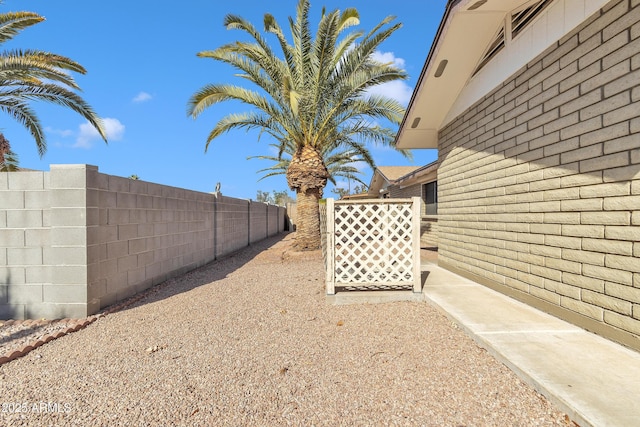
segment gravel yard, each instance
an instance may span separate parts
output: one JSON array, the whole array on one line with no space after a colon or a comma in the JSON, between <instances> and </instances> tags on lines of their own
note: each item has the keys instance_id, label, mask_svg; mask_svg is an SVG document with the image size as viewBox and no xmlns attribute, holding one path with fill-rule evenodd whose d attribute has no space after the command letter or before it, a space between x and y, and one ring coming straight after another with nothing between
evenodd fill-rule
<instances>
[{"instance_id":1,"label":"gravel yard","mask_svg":"<svg viewBox=\"0 0 640 427\"><path fill-rule=\"evenodd\" d=\"M521 426L568 425L564 415L479 346L429 304L404 302L373 305L332 306L325 303L324 274L320 252L289 253L293 234L268 239L234 255L157 286L137 303L105 316L81 330L52 341L0 367L1 425L47 425L136 426L141 425L228 426L320 425Z\"/></svg>"}]
</instances>

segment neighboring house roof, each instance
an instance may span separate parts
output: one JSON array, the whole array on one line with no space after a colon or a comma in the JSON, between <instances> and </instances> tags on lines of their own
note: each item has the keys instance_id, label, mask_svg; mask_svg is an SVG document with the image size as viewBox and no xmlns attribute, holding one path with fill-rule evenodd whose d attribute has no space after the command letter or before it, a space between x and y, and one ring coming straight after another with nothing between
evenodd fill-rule
<instances>
[{"instance_id":1,"label":"neighboring house roof","mask_svg":"<svg viewBox=\"0 0 640 427\"><path fill-rule=\"evenodd\" d=\"M437 179L437 161L420 167L412 166L383 166L377 167L374 173L370 184L368 193L369 197L378 197L381 191L386 189L389 185L397 185L401 187L432 181Z\"/></svg>"},{"instance_id":2,"label":"neighboring house roof","mask_svg":"<svg viewBox=\"0 0 640 427\"><path fill-rule=\"evenodd\" d=\"M436 161L418 168L396 179L393 184L401 187L405 187L416 184L421 183L425 183L437 180L437 174L438 162Z\"/></svg>"},{"instance_id":3,"label":"neighboring house roof","mask_svg":"<svg viewBox=\"0 0 640 427\"><path fill-rule=\"evenodd\" d=\"M416 166L381 166L377 168L387 181L391 182L407 174L411 173L420 168Z\"/></svg>"},{"instance_id":4,"label":"neighboring house roof","mask_svg":"<svg viewBox=\"0 0 640 427\"><path fill-rule=\"evenodd\" d=\"M396 137L396 146L401 149L420 148L437 148L438 133L441 128L472 105L564 35L605 4L609 0L556 0L551 2L543 0L449 0L439 27ZM512 27L514 17L524 10L544 2L545 9L526 22L526 30L518 34L504 30ZM505 48L494 56L484 69L477 70L493 46L501 31L505 34Z\"/></svg>"}]
</instances>

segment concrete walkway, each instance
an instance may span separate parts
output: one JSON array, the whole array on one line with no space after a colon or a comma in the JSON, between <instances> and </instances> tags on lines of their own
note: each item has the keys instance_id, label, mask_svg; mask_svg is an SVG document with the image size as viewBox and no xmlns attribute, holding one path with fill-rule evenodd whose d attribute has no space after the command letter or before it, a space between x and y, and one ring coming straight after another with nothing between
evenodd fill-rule
<instances>
[{"instance_id":1,"label":"concrete walkway","mask_svg":"<svg viewBox=\"0 0 640 427\"><path fill-rule=\"evenodd\" d=\"M422 270L429 272L424 288L425 298L441 310L469 334L473 339L521 377L525 381L555 404L581 426L640 426L640 354L517 301L472 281L452 273L431 263L423 263Z\"/></svg>"}]
</instances>

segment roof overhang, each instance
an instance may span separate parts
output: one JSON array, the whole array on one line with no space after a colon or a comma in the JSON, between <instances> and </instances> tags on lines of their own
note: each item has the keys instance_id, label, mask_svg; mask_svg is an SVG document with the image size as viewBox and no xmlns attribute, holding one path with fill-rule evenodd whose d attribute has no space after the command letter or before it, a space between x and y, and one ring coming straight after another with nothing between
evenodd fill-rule
<instances>
[{"instance_id":1,"label":"roof overhang","mask_svg":"<svg viewBox=\"0 0 640 427\"><path fill-rule=\"evenodd\" d=\"M488 47L500 29L507 15L516 8L527 5L532 0L449 0L443 17L396 138L397 147L402 149L421 148L437 148L438 133L461 92L473 74Z\"/></svg>"}]
</instances>

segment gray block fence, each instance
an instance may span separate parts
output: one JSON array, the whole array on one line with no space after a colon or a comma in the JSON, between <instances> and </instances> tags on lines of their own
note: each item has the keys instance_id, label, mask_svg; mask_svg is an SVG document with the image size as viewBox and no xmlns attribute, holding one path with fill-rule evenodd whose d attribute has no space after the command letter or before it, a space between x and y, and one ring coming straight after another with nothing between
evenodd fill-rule
<instances>
[{"instance_id":1,"label":"gray block fence","mask_svg":"<svg viewBox=\"0 0 640 427\"><path fill-rule=\"evenodd\" d=\"M284 231L286 208L214 194L199 192L103 174L92 165L51 165L50 171L31 171L0 173L0 319L86 317L107 306L172 277L182 274L256 242Z\"/></svg>"}]
</instances>

